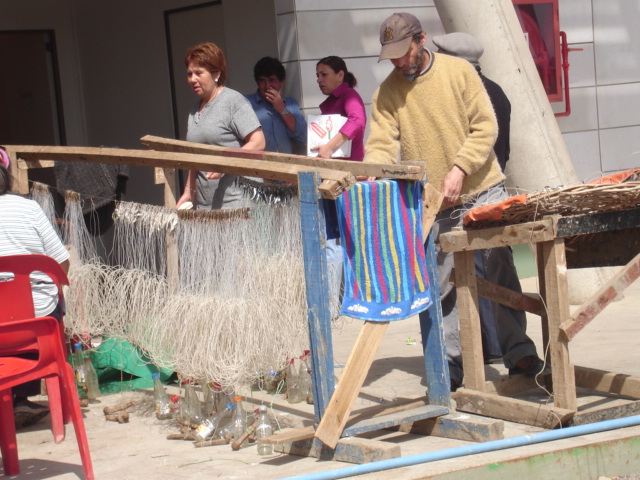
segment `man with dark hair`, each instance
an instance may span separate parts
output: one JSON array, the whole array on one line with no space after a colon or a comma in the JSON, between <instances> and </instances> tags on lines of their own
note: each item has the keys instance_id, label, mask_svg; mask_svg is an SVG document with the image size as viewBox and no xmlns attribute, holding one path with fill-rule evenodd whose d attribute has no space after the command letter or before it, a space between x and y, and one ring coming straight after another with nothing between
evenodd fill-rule
<instances>
[{"instance_id":1,"label":"man with dark hair","mask_svg":"<svg viewBox=\"0 0 640 480\"><path fill-rule=\"evenodd\" d=\"M301 153L306 152L307 126L297 101L292 98L282 96L281 92L286 80L285 68L278 59L271 57L263 57L254 65L254 76L257 86L257 91L247 96L261 124L266 142L265 151L288 153Z\"/></svg>"},{"instance_id":2,"label":"man with dark hair","mask_svg":"<svg viewBox=\"0 0 640 480\"><path fill-rule=\"evenodd\" d=\"M455 287L448 282L453 268L453 254L442 252L439 243L439 235L461 225L464 213L478 205L498 202L507 197L504 187L504 179L493 148L498 131L496 119L489 97L477 73L467 61L425 49L426 35L417 17L407 13L396 13L385 20L380 29L381 52L378 60L388 59L395 67L375 92L371 106L370 133L365 146L365 162L387 164L405 160L420 160L425 162L429 182L444 195L444 203L432 228L436 243L438 279L440 288L444 330L452 391L462 385L463 374ZM505 365L512 374L537 375L543 368L543 362L538 358L535 346L525 332L526 320L523 312L496 305L496 323ZM502 247L489 250L486 268L498 271L513 281L502 283L517 291L520 287L510 250Z\"/></svg>"}]
</instances>

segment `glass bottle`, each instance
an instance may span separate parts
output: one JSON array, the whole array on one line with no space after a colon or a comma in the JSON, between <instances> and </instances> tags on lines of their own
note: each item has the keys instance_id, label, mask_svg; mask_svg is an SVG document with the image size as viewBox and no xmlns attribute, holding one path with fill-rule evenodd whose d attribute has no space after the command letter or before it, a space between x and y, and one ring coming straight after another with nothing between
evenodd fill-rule
<instances>
[{"instance_id":1,"label":"glass bottle","mask_svg":"<svg viewBox=\"0 0 640 480\"><path fill-rule=\"evenodd\" d=\"M287 401L292 404L301 402L303 398L302 392L300 386L300 379L295 364L295 358L290 359L286 372Z\"/></svg>"},{"instance_id":2,"label":"glass bottle","mask_svg":"<svg viewBox=\"0 0 640 480\"><path fill-rule=\"evenodd\" d=\"M232 424L232 428L231 435L232 441L239 439L243 435L247 429L247 425L246 414L243 408L242 403L242 396L235 396L233 400L234 400L234 406ZM241 446L245 444L244 442Z\"/></svg>"},{"instance_id":3,"label":"glass bottle","mask_svg":"<svg viewBox=\"0 0 640 480\"><path fill-rule=\"evenodd\" d=\"M311 368L311 359L309 350L305 350L303 355L300 358L301 361L299 371L300 381L303 398L305 398L308 404L313 404L314 402L312 381Z\"/></svg>"},{"instance_id":4,"label":"glass bottle","mask_svg":"<svg viewBox=\"0 0 640 480\"><path fill-rule=\"evenodd\" d=\"M90 399L96 399L100 396L99 383L96 370L92 363L91 358L89 354L85 354L84 359L85 383L86 386L87 396Z\"/></svg>"},{"instance_id":5,"label":"glass bottle","mask_svg":"<svg viewBox=\"0 0 640 480\"><path fill-rule=\"evenodd\" d=\"M75 381L80 399L87 399L86 372L84 361L84 357L83 348L81 343L74 343L74 352L72 356L72 364L74 371Z\"/></svg>"},{"instance_id":6,"label":"glass bottle","mask_svg":"<svg viewBox=\"0 0 640 480\"><path fill-rule=\"evenodd\" d=\"M273 434L273 428L269 419L266 405L260 405L258 413L258 423L256 427L257 451L258 455L271 455L273 452L273 445L269 443L260 443L260 439L268 437Z\"/></svg>"},{"instance_id":7,"label":"glass bottle","mask_svg":"<svg viewBox=\"0 0 640 480\"><path fill-rule=\"evenodd\" d=\"M216 431L221 422L228 414L234 410L234 406L230 401L221 412L217 412L209 417L202 420L202 421L196 429L195 434L196 438L200 441L205 441L216 433Z\"/></svg>"},{"instance_id":8,"label":"glass bottle","mask_svg":"<svg viewBox=\"0 0 640 480\"><path fill-rule=\"evenodd\" d=\"M161 420L170 419L172 416L171 403L167 394L160 380L160 376L159 372L154 372L152 376L154 388L154 399L156 411L156 417Z\"/></svg>"},{"instance_id":9,"label":"glass bottle","mask_svg":"<svg viewBox=\"0 0 640 480\"><path fill-rule=\"evenodd\" d=\"M203 394L203 405L204 411L203 413L205 417L210 417L216 411L215 406L215 396L213 387L213 383L202 380L201 382L200 382Z\"/></svg>"}]
</instances>

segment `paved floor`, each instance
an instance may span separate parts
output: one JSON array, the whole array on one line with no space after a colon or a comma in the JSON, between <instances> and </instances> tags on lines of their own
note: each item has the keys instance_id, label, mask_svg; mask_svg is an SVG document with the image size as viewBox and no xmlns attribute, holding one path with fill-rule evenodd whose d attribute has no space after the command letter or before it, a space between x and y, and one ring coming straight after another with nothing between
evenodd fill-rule
<instances>
[{"instance_id":1,"label":"paved floor","mask_svg":"<svg viewBox=\"0 0 640 480\"><path fill-rule=\"evenodd\" d=\"M260 479L267 480L344 468L350 464L281 454L259 457L254 445L235 452L227 445L196 449L190 442L167 440L165 435L178 431L173 421L159 421L154 417L151 393L143 391L104 396L83 411L97 479L161 479L174 480L183 478ZM625 298L610 306L570 344L571 361L576 364L640 377L640 350L637 346L640 335L638 316L640 309L640 281L627 290ZM419 328L417 318L391 324L355 405L356 409L404 398L416 398L425 395ZM20 432L18 438L22 474L11 478L23 480L83 478L72 427L67 427L67 439L59 444L53 443L48 420ZM439 473L458 470L480 462L499 461L561 448L559 441L554 443L435 462L428 465L365 475L359 478L383 478L406 479L428 478ZM465 442L444 438L413 435L397 432L381 431L370 433L368 437L400 445L402 457L466 445ZM269 396L261 392L243 392L250 404L273 403L273 411L281 427L298 427L313 424L313 406L305 404L290 405L280 396ZM335 365L344 365L362 325L358 321L346 319L334 331ZM121 424L105 421L102 409L134 398L139 402L131 411L129 423ZM538 428L505 422L505 438L540 432ZM626 435L640 436L640 427L631 427L624 430L602 434L602 442ZM593 471L591 477L634 478L633 471ZM540 345L540 329L537 317L531 316L529 323L529 335ZM496 378L507 372L502 365L491 365L487 367L487 378ZM535 279L525 279L523 289L530 292L536 290ZM585 396L579 400L581 404L595 404L606 400ZM588 439L574 440L568 444L575 445ZM418 339L415 345L407 339Z\"/></svg>"}]
</instances>

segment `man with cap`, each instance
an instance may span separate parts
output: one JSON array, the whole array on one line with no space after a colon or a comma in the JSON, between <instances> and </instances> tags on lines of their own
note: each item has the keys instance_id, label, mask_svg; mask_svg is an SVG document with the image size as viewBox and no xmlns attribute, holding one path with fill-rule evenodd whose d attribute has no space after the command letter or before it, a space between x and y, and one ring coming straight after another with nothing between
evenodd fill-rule
<instances>
[{"instance_id":1,"label":"man with cap","mask_svg":"<svg viewBox=\"0 0 640 480\"><path fill-rule=\"evenodd\" d=\"M504 187L504 176L497 162L493 147L498 131L495 115L485 88L472 65L463 59L432 52L425 48L426 35L416 17L407 13L395 13L384 21L380 29L381 52L378 61L389 59L395 67L374 94L371 109L370 133L365 148L365 162L388 164L398 163L399 159L425 161L429 182L443 194L444 202L432 230L435 237L444 329L452 391L462 385L463 377L455 288L449 281L453 266L453 254L441 252L438 234L447 232L462 224L462 214L478 205L494 203L507 197ZM535 346L520 323L513 318L517 311L496 305L496 322L505 364L512 374L535 375L543 369L543 362L538 358ZM514 269L511 251L505 248L491 249L489 269Z\"/></svg>"},{"instance_id":2,"label":"man with cap","mask_svg":"<svg viewBox=\"0 0 640 480\"><path fill-rule=\"evenodd\" d=\"M462 32L454 32L444 35L433 37L432 41L438 49L438 53L442 53L463 58L472 64L478 73L489 96L496 115L498 126L498 136L493 148L503 173L510 154L510 121L511 105L505 93L499 85L482 74L479 62L484 50L480 41L470 34ZM493 302L483 297L479 297L479 311L481 324L483 351L486 362L502 357L493 314ZM477 250L475 254L476 276L495 282L505 278L503 274L500 278L496 278L495 272L485 271L483 254L489 254L492 250ZM509 284L515 284L512 278Z\"/></svg>"}]
</instances>

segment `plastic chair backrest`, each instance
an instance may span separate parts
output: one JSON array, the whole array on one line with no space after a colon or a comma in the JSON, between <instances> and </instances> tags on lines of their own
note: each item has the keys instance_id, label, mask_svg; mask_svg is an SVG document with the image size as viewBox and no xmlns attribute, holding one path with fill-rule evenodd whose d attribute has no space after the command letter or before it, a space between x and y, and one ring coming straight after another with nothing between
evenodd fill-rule
<instances>
[{"instance_id":1,"label":"plastic chair backrest","mask_svg":"<svg viewBox=\"0 0 640 480\"><path fill-rule=\"evenodd\" d=\"M0 322L31 318L35 317L30 278L31 272L41 272L50 277L57 287L60 299L62 299L62 285L70 285L67 276L58 262L49 256L33 254L35 255L28 255L0 256L0 273L8 272L14 275L13 281L0 281L0 300L2 307L0 311Z\"/></svg>"}]
</instances>

